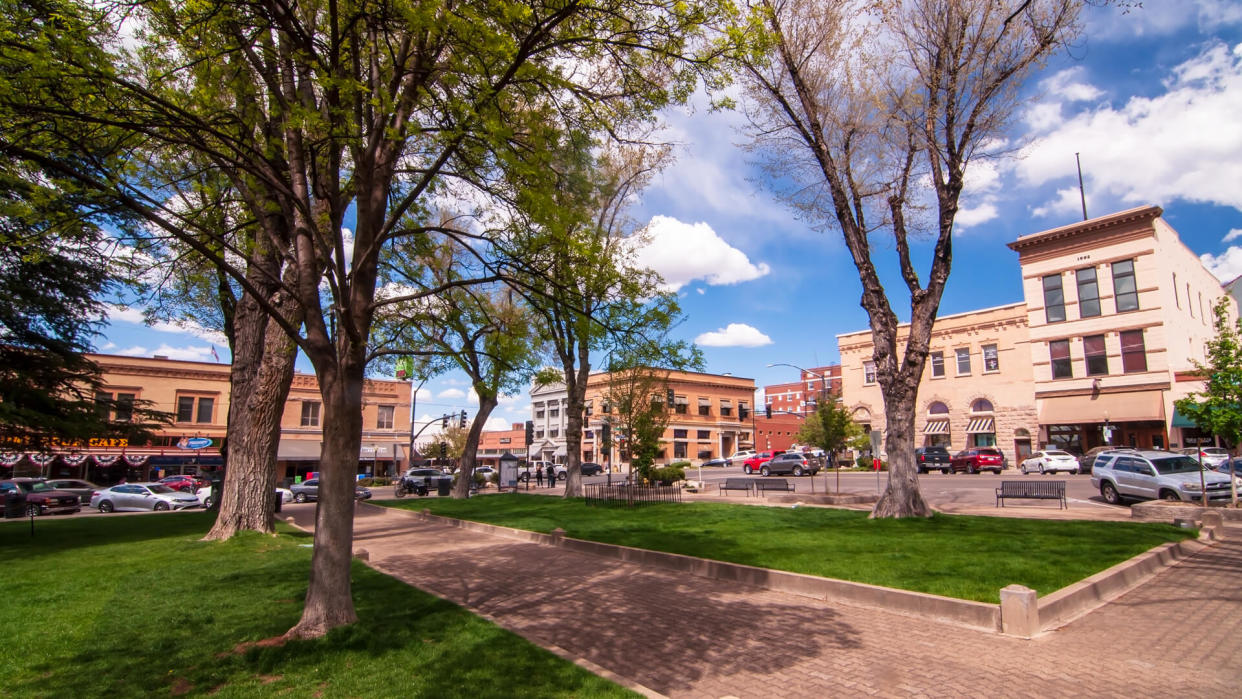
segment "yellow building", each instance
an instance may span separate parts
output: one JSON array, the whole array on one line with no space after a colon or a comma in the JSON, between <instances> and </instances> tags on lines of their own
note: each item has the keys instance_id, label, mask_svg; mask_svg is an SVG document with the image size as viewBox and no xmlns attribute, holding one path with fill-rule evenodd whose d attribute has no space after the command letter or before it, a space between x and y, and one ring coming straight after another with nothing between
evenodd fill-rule
<instances>
[{"instance_id":1,"label":"yellow building","mask_svg":"<svg viewBox=\"0 0 1242 699\"><path fill-rule=\"evenodd\" d=\"M753 448L753 403L755 391L755 380L728 375L678 371L669 371L665 383L674 396L673 411L662 438L662 446L656 461L664 464L686 460L695 465L714 458L726 457L741 448ZM623 441L615 437L616 421L607 399L610 374L597 372L589 377L586 395L585 425L582 443L583 461L597 462L616 466L630 459ZM612 454L604 454L600 429L607 419L612 421L614 432ZM653 400L663 405L666 395L653 395Z\"/></svg>"}]
</instances>

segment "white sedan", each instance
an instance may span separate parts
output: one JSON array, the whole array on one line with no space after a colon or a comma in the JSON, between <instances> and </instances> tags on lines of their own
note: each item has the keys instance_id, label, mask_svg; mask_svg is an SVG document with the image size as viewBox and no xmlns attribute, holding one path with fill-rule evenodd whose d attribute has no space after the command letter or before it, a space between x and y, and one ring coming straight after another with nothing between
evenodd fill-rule
<instances>
[{"instance_id":1,"label":"white sedan","mask_svg":"<svg viewBox=\"0 0 1242 699\"><path fill-rule=\"evenodd\" d=\"M1034 472L1043 474L1063 471L1075 474L1079 473L1079 464L1077 458L1068 452L1057 450L1035 451L1031 456L1022 462L1020 467L1023 474Z\"/></svg>"},{"instance_id":2,"label":"white sedan","mask_svg":"<svg viewBox=\"0 0 1242 699\"><path fill-rule=\"evenodd\" d=\"M211 487L207 486L196 491L196 496L201 505L206 508L211 507ZM275 490L281 497L282 504L287 504L293 501L293 495L291 491L285 488L277 487Z\"/></svg>"}]
</instances>

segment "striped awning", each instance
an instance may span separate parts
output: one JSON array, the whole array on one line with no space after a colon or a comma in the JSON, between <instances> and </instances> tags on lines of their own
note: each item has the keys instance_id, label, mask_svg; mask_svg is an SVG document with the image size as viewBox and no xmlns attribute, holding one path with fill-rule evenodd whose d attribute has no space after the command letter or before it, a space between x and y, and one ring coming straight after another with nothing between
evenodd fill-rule
<instances>
[{"instance_id":1,"label":"striped awning","mask_svg":"<svg viewBox=\"0 0 1242 699\"><path fill-rule=\"evenodd\" d=\"M972 418L969 422L966 429L966 434L987 433L995 433L994 420L992 417L980 417L978 418Z\"/></svg>"},{"instance_id":2,"label":"striped awning","mask_svg":"<svg viewBox=\"0 0 1242 699\"><path fill-rule=\"evenodd\" d=\"M950 434L950 421L947 419L929 419L925 425L923 432L926 435L933 435Z\"/></svg>"}]
</instances>

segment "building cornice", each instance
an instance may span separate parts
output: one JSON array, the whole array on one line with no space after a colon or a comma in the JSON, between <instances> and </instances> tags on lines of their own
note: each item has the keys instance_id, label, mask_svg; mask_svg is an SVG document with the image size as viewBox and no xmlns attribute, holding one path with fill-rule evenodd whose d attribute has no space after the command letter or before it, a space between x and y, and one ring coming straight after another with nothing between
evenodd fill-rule
<instances>
[{"instance_id":1,"label":"building cornice","mask_svg":"<svg viewBox=\"0 0 1242 699\"><path fill-rule=\"evenodd\" d=\"M1163 211L1159 206L1148 205L1052 229L1021 237L1007 246L1021 255L1025 255L1044 247L1060 243L1070 238L1092 233L1099 233L1123 227L1129 228L1137 222L1151 227L1151 222L1162 215Z\"/></svg>"}]
</instances>

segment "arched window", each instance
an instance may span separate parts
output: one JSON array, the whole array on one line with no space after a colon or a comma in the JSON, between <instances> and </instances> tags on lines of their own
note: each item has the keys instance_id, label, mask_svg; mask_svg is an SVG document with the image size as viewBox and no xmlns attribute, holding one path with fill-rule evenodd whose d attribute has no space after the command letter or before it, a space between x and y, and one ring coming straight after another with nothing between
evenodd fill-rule
<instances>
[{"instance_id":1,"label":"arched window","mask_svg":"<svg viewBox=\"0 0 1242 699\"><path fill-rule=\"evenodd\" d=\"M928 407L928 415L945 415L949 414L949 408L945 403L937 401L932 403Z\"/></svg>"},{"instance_id":2,"label":"arched window","mask_svg":"<svg viewBox=\"0 0 1242 699\"><path fill-rule=\"evenodd\" d=\"M994 412L993 404L985 399L981 398L974 401L971 405L971 411L976 413L985 412Z\"/></svg>"}]
</instances>

